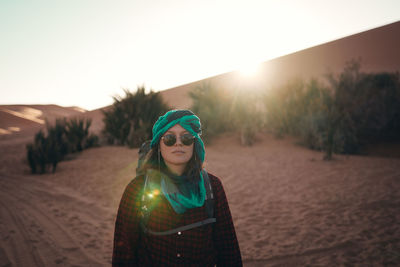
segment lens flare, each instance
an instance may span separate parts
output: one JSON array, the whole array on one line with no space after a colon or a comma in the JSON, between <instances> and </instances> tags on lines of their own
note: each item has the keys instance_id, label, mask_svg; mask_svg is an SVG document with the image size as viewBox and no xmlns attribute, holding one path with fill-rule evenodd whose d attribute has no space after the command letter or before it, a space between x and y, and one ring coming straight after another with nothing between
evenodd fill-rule
<instances>
[{"instance_id":1,"label":"lens flare","mask_svg":"<svg viewBox=\"0 0 400 267\"><path fill-rule=\"evenodd\" d=\"M160 193L161 192L157 189L154 190L146 195L149 196L147 197L152 198L158 196Z\"/></svg>"}]
</instances>

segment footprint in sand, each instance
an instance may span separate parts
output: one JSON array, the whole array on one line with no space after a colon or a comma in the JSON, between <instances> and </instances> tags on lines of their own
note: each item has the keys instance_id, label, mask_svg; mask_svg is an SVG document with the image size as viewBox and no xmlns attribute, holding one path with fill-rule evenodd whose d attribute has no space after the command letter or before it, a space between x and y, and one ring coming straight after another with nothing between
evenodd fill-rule
<instances>
[{"instance_id":1,"label":"footprint in sand","mask_svg":"<svg viewBox=\"0 0 400 267\"><path fill-rule=\"evenodd\" d=\"M269 245L269 241L267 240L259 240L261 241L256 241L254 244L255 248L260 248L267 247Z\"/></svg>"},{"instance_id":2,"label":"footprint in sand","mask_svg":"<svg viewBox=\"0 0 400 267\"><path fill-rule=\"evenodd\" d=\"M97 241L98 240L91 240L86 246L85 244L85 248L93 248L97 249L99 248L97 244L96 245Z\"/></svg>"},{"instance_id":3,"label":"footprint in sand","mask_svg":"<svg viewBox=\"0 0 400 267\"><path fill-rule=\"evenodd\" d=\"M1 246L0 249L0 260L1 266L13 266L8 256L5 251Z\"/></svg>"},{"instance_id":4,"label":"footprint in sand","mask_svg":"<svg viewBox=\"0 0 400 267\"><path fill-rule=\"evenodd\" d=\"M70 252L79 250L79 248L77 247L70 247L66 248L63 248L64 251L69 251Z\"/></svg>"},{"instance_id":5,"label":"footprint in sand","mask_svg":"<svg viewBox=\"0 0 400 267\"><path fill-rule=\"evenodd\" d=\"M61 258L55 259L55 263L57 264L61 264L68 258L65 257Z\"/></svg>"},{"instance_id":6,"label":"footprint in sand","mask_svg":"<svg viewBox=\"0 0 400 267\"><path fill-rule=\"evenodd\" d=\"M91 237L91 234L87 233L83 233L84 236L88 238Z\"/></svg>"},{"instance_id":7,"label":"footprint in sand","mask_svg":"<svg viewBox=\"0 0 400 267\"><path fill-rule=\"evenodd\" d=\"M75 221L77 221L75 220L79 221L79 217L76 215L75 215L69 218L69 220L70 222Z\"/></svg>"}]
</instances>

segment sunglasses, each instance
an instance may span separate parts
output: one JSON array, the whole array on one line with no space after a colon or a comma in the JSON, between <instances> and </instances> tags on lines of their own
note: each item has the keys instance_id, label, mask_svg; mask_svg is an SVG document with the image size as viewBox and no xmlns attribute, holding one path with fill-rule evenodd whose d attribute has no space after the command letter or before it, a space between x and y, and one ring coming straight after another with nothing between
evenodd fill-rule
<instances>
[{"instance_id":1,"label":"sunglasses","mask_svg":"<svg viewBox=\"0 0 400 267\"><path fill-rule=\"evenodd\" d=\"M173 134L168 134L161 137L161 138L166 146L172 146L176 143L177 139L177 137ZM188 146L192 144L193 144L195 137L190 134L187 133L180 136L181 143L184 145Z\"/></svg>"}]
</instances>

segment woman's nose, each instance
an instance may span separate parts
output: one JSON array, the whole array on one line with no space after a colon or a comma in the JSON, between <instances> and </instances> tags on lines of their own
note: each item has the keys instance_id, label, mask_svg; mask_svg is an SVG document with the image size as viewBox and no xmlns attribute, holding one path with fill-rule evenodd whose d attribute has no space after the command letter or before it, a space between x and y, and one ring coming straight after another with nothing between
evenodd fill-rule
<instances>
[{"instance_id":1,"label":"woman's nose","mask_svg":"<svg viewBox=\"0 0 400 267\"><path fill-rule=\"evenodd\" d=\"M175 145L176 145L179 146L177 145L182 146L183 145L181 141L181 140L180 136L176 136L176 141Z\"/></svg>"}]
</instances>

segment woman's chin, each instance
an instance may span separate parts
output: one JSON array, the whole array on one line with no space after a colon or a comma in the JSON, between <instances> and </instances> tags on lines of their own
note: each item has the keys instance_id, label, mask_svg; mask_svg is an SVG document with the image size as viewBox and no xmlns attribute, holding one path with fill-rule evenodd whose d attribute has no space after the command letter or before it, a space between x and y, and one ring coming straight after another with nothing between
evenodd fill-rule
<instances>
[{"instance_id":1,"label":"woman's chin","mask_svg":"<svg viewBox=\"0 0 400 267\"><path fill-rule=\"evenodd\" d=\"M168 162L169 164L178 166L185 165L189 162L190 158L189 159L185 157L175 157L171 159Z\"/></svg>"}]
</instances>

